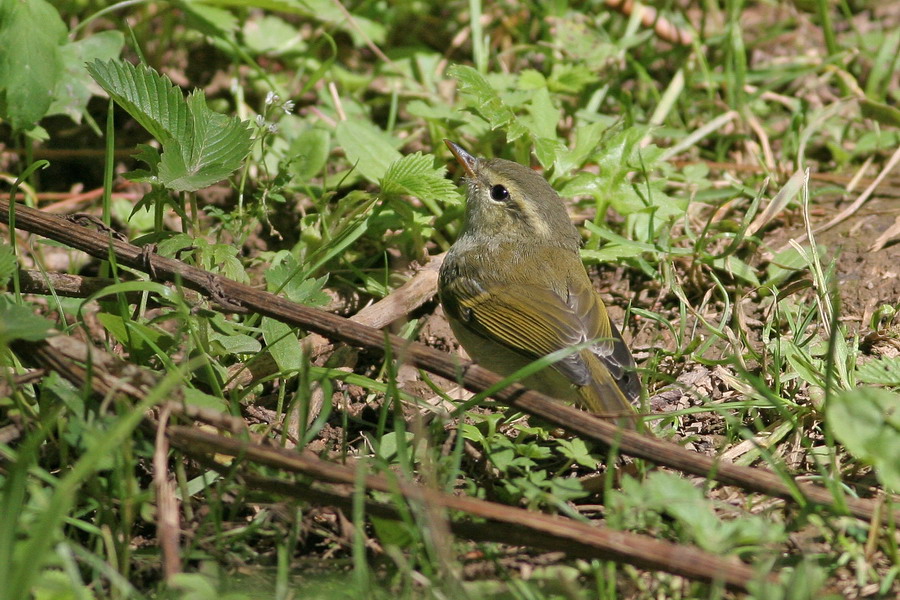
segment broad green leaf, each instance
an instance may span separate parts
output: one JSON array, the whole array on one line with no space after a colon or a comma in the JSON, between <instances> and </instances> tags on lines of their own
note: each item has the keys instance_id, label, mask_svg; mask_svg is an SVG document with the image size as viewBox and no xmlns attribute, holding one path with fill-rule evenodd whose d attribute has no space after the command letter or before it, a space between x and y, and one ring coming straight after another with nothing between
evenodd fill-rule
<instances>
[{"instance_id":1,"label":"broad green leaf","mask_svg":"<svg viewBox=\"0 0 900 600\"><path fill-rule=\"evenodd\" d=\"M296 52L304 49L305 43L297 28L289 24L285 21L273 15L267 15L260 18L252 19L245 23L243 29L243 40L250 50L260 54L282 54L286 52Z\"/></svg>"},{"instance_id":2,"label":"broad green leaf","mask_svg":"<svg viewBox=\"0 0 900 600\"><path fill-rule=\"evenodd\" d=\"M827 423L836 437L855 458L874 466L877 478L894 493L900 492L900 395L883 389L864 387L845 391L832 397L826 408Z\"/></svg>"},{"instance_id":3,"label":"broad green leaf","mask_svg":"<svg viewBox=\"0 0 900 600\"><path fill-rule=\"evenodd\" d=\"M438 200L447 203L457 204L460 198L454 183L445 177L446 167L434 167L434 157L417 152L403 157L391 164L381 181L382 192L387 195L393 194L413 196Z\"/></svg>"},{"instance_id":4,"label":"broad green leaf","mask_svg":"<svg viewBox=\"0 0 900 600\"><path fill-rule=\"evenodd\" d=\"M559 452L575 462L589 469L596 469L598 465L598 461L592 456L585 442L577 437L570 440L560 438L557 442L559 446Z\"/></svg>"},{"instance_id":5,"label":"broad green leaf","mask_svg":"<svg viewBox=\"0 0 900 600\"><path fill-rule=\"evenodd\" d=\"M141 65L136 66L124 61L115 60L105 61L95 60L87 65L89 73L95 80L118 104L156 139L163 143L171 139L184 140L190 135L189 110L182 93L166 76L160 74L154 69Z\"/></svg>"},{"instance_id":6,"label":"broad green leaf","mask_svg":"<svg viewBox=\"0 0 900 600\"><path fill-rule=\"evenodd\" d=\"M239 354L256 354L260 352L262 347L259 341L253 337L243 334L225 334L217 332L211 332L209 335L209 341L214 343L216 354L222 355Z\"/></svg>"},{"instance_id":7,"label":"broad green leaf","mask_svg":"<svg viewBox=\"0 0 900 600\"><path fill-rule=\"evenodd\" d=\"M50 321L37 315L30 307L14 304L9 296L0 296L0 346L3 346L14 340L38 341L47 338L54 324Z\"/></svg>"},{"instance_id":8,"label":"broad green leaf","mask_svg":"<svg viewBox=\"0 0 900 600\"><path fill-rule=\"evenodd\" d=\"M62 58L59 47L65 43L67 30L56 9L45 0L5 0L0 3L0 87L0 116L7 120L14 130L23 131L31 128L46 114L53 100L52 94L62 74Z\"/></svg>"},{"instance_id":9,"label":"broad green leaf","mask_svg":"<svg viewBox=\"0 0 900 600\"><path fill-rule=\"evenodd\" d=\"M606 125L602 123L590 123L577 127L575 134L575 146L570 150L564 150L557 153L557 168L560 173L568 173L575 169L582 167L590 156L595 150L600 142L603 134L606 129Z\"/></svg>"},{"instance_id":10,"label":"broad green leaf","mask_svg":"<svg viewBox=\"0 0 900 600\"><path fill-rule=\"evenodd\" d=\"M754 270L750 265L733 255L713 260L712 264L715 268L723 270L729 274L750 284L756 287L760 287L760 283L756 275Z\"/></svg>"},{"instance_id":11,"label":"broad green leaf","mask_svg":"<svg viewBox=\"0 0 900 600\"><path fill-rule=\"evenodd\" d=\"M415 524L402 521L382 518L371 515L368 518L371 522L376 535L381 543L386 546L394 546L402 548L412 547L421 538L421 534L415 530Z\"/></svg>"},{"instance_id":12,"label":"broad green leaf","mask_svg":"<svg viewBox=\"0 0 900 600\"><path fill-rule=\"evenodd\" d=\"M438 122L445 127L452 127L466 122L466 114L454 109L451 105L445 104L440 104L435 106L428 104L421 100L413 100L405 108L411 115Z\"/></svg>"},{"instance_id":13,"label":"broad green leaf","mask_svg":"<svg viewBox=\"0 0 900 600\"><path fill-rule=\"evenodd\" d=\"M873 119L885 125L896 127L900 127L900 110L893 106L867 99L860 100L861 111L864 117Z\"/></svg>"},{"instance_id":14,"label":"broad green leaf","mask_svg":"<svg viewBox=\"0 0 900 600\"><path fill-rule=\"evenodd\" d=\"M133 360L139 363L144 363L154 354L157 348L164 352L173 346L175 339L171 336L161 331L129 319L124 319L119 315L108 313L99 313L97 317L103 327L112 334L115 339L128 349Z\"/></svg>"},{"instance_id":15,"label":"broad green leaf","mask_svg":"<svg viewBox=\"0 0 900 600\"><path fill-rule=\"evenodd\" d=\"M884 357L877 360L872 360L860 366L857 370L857 377L861 382L895 386L900 384L900 357Z\"/></svg>"},{"instance_id":16,"label":"broad green leaf","mask_svg":"<svg viewBox=\"0 0 900 600\"><path fill-rule=\"evenodd\" d=\"M318 174L325 167L330 151L331 136L329 132L323 129L315 128L307 128L292 142L288 152L291 157L290 170L299 181L306 182Z\"/></svg>"},{"instance_id":17,"label":"broad green leaf","mask_svg":"<svg viewBox=\"0 0 900 600\"><path fill-rule=\"evenodd\" d=\"M260 326L266 343L266 347L278 366L280 371L284 373L295 373L302 367L302 352L296 333L287 325L269 317L263 317Z\"/></svg>"},{"instance_id":18,"label":"broad green leaf","mask_svg":"<svg viewBox=\"0 0 900 600\"><path fill-rule=\"evenodd\" d=\"M196 0L188 0L178 3L179 7L185 11L190 27L195 28L206 35L232 40L239 26L239 20L229 11L213 6L208 5Z\"/></svg>"},{"instance_id":19,"label":"broad green leaf","mask_svg":"<svg viewBox=\"0 0 900 600\"><path fill-rule=\"evenodd\" d=\"M542 138L550 140L556 140L556 133L557 125L560 119L560 110L555 107L550 96L548 89L544 87L536 90L532 92L532 96L528 106L529 116L522 119L526 126L529 128L536 138Z\"/></svg>"},{"instance_id":20,"label":"broad green leaf","mask_svg":"<svg viewBox=\"0 0 900 600\"><path fill-rule=\"evenodd\" d=\"M293 255L286 251L276 253L264 275L267 283L267 291L274 293L282 293L294 302L310 306L324 306L330 302L331 298L322 290L328 279L327 275L317 278L301 279L298 275L302 270Z\"/></svg>"},{"instance_id":21,"label":"broad green leaf","mask_svg":"<svg viewBox=\"0 0 900 600\"><path fill-rule=\"evenodd\" d=\"M239 166L250 151L252 134L247 122L211 111L206 105L205 96L201 91L195 91L188 97L189 119L187 139L164 141L159 170L160 181L168 188L177 191L196 191L226 178Z\"/></svg>"},{"instance_id":22,"label":"broad green leaf","mask_svg":"<svg viewBox=\"0 0 900 600\"><path fill-rule=\"evenodd\" d=\"M85 66L91 60L110 60L118 56L124 44L124 35L118 31L105 31L95 33L84 39L64 45L60 49L63 70L53 94L54 98L47 114L65 114L77 123L80 123L89 99L93 94L91 87L93 82Z\"/></svg>"},{"instance_id":23,"label":"broad green leaf","mask_svg":"<svg viewBox=\"0 0 900 600\"><path fill-rule=\"evenodd\" d=\"M336 127L336 138L339 145L344 151L350 163L356 167L367 179L373 182L377 182L384 176L391 164L402 157L401 153L393 146L388 135L374 125L367 121L341 121Z\"/></svg>"},{"instance_id":24,"label":"broad green leaf","mask_svg":"<svg viewBox=\"0 0 900 600\"><path fill-rule=\"evenodd\" d=\"M186 404L194 406L216 410L224 413L229 411L229 405L227 401L222 398L208 394L196 389L190 388L183 389L183 396Z\"/></svg>"}]
</instances>

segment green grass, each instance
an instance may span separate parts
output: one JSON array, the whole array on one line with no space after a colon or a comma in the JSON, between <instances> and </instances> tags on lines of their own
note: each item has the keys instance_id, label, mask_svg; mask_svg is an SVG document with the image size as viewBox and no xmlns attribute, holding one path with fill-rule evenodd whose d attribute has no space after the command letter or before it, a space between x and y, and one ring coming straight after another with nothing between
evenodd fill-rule
<instances>
[{"instance_id":1,"label":"green grass","mask_svg":"<svg viewBox=\"0 0 900 600\"><path fill-rule=\"evenodd\" d=\"M898 148L898 17L865 2L815 3L660 3L662 17L693 30L693 46L671 46L639 21L592 2L374 2L120 3L77 1L0 5L0 45L20 44L24 52L0 66L0 124L6 173L29 203L47 206L51 192L103 188L103 198L65 212L88 212L156 252L306 304L349 314L390 294L413 274L412 265L449 248L459 231L464 200L444 137L480 156L498 156L537 166L563 196L585 237L583 258L636 353L648 396L668 399L648 421L657 434L704 452L826 486L836 498L885 495L884 515L892 512L900 486L897 340L896 245L867 253L892 207L883 202L828 231L815 232L867 186ZM171 449L166 464L179 496L181 573L165 583L157 540L152 433L137 426L145 408L178 392L189 404L245 419L255 433L334 461L394 472L442 490L585 519L738 558L781 581L754 586L754 598L895 597L900 591L896 522L867 523L821 507L786 503L639 464L629 476L608 468L616 452L593 446L489 401L465 402L449 382L402 366L402 360L343 348L313 364L297 342L305 333L260 315L227 315L113 262L91 264L55 244L9 236L0 249L0 350L0 582L0 598L731 598L741 594L632 566L575 559L453 538L439 514L357 484L353 510L342 513L249 488L236 471L222 474ZM21 385L26 357L8 347L13 340L35 338L49 324L156 374L144 406L74 388L53 372ZM85 298L20 294L16 263L25 268L114 277L117 283ZM395 327L404 338L450 346L436 301L428 301ZM276 371L245 386L230 383L234 369L268 350ZM394 522L366 514L365 498L392 503L403 518ZM304 422L315 397L324 401L320 419ZM435 397L453 403L456 413L434 409ZM116 102L97 97L98 83ZM600 473L600 484L578 479Z\"/></svg>"}]
</instances>

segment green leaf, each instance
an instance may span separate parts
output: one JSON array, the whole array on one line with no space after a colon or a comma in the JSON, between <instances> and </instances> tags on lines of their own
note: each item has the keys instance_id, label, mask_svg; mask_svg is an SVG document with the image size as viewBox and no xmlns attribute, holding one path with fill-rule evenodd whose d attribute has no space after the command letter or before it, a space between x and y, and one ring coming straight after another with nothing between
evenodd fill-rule
<instances>
[{"instance_id":1,"label":"green leaf","mask_svg":"<svg viewBox=\"0 0 900 600\"><path fill-rule=\"evenodd\" d=\"M861 382L895 386L900 384L900 357L884 357L877 360L872 360L860 366L857 370L857 377Z\"/></svg>"},{"instance_id":2,"label":"green leaf","mask_svg":"<svg viewBox=\"0 0 900 600\"><path fill-rule=\"evenodd\" d=\"M243 32L243 39L248 48L256 53L277 55L292 52L303 51L305 43L297 28L275 16L267 15L260 18L252 19L244 23Z\"/></svg>"},{"instance_id":3,"label":"green leaf","mask_svg":"<svg viewBox=\"0 0 900 600\"><path fill-rule=\"evenodd\" d=\"M10 280L14 272L15 272L17 263L15 254L12 248L4 242L0 241L0 287L4 287Z\"/></svg>"},{"instance_id":4,"label":"green leaf","mask_svg":"<svg viewBox=\"0 0 900 600\"><path fill-rule=\"evenodd\" d=\"M586 443L582 440L578 438L574 438L570 440L564 439L556 440L559 446L559 450L564 456L589 469L596 469L598 465L598 461L591 455Z\"/></svg>"},{"instance_id":5,"label":"green leaf","mask_svg":"<svg viewBox=\"0 0 900 600\"><path fill-rule=\"evenodd\" d=\"M264 317L261 322L260 327L263 333L267 349L275 361L282 373L297 373L302 365L302 352L296 333L287 325L269 317Z\"/></svg>"},{"instance_id":6,"label":"green leaf","mask_svg":"<svg viewBox=\"0 0 900 600\"><path fill-rule=\"evenodd\" d=\"M860 101L861 112L863 116L877 121L885 125L896 127L900 127L900 109L883 103L865 99Z\"/></svg>"},{"instance_id":7,"label":"green leaf","mask_svg":"<svg viewBox=\"0 0 900 600\"><path fill-rule=\"evenodd\" d=\"M14 340L38 341L47 338L53 326L51 321L36 315L30 307L15 304L8 296L0 296L0 346L4 346Z\"/></svg>"},{"instance_id":8,"label":"green leaf","mask_svg":"<svg viewBox=\"0 0 900 600\"><path fill-rule=\"evenodd\" d=\"M124 319L119 315L108 313L99 313L97 317L103 327L112 334L114 338L126 347L135 362L144 363L156 352L156 347L164 353L175 344L175 340L171 335L130 319Z\"/></svg>"},{"instance_id":9,"label":"green leaf","mask_svg":"<svg viewBox=\"0 0 900 600\"><path fill-rule=\"evenodd\" d=\"M322 290L328 279L327 275L317 278L301 279L298 275L302 269L298 264L294 256L287 251L280 251L274 257L264 275L267 283L267 291L274 293L282 293L294 302L311 306L325 306L331 301L331 297Z\"/></svg>"},{"instance_id":10,"label":"green leaf","mask_svg":"<svg viewBox=\"0 0 900 600\"><path fill-rule=\"evenodd\" d=\"M382 192L387 195L395 194L400 195L406 195L439 200L446 203L459 204L460 198L456 186L453 182L446 178L446 170L444 166L434 167L434 158L430 155L424 155L420 152L402 157L390 165L380 183Z\"/></svg>"},{"instance_id":11,"label":"green leaf","mask_svg":"<svg viewBox=\"0 0 900 600\"><path fill-rule=\"evenodd\" d=\"M855 458L874 466L877 477L884 485L895 493L900 491L900 395L883 389L865 387L845 391L836 395L829 401L826 411L827 422L836 437Z\"/></svg>"},{"instance_id":12,"label":"green leaf","mask_svg":"<svg viewBox=\"0 0 900 600\"><path fill-rule=\"evenodd\" d=\"M152 68L141 65L136 66L124 61L112 60L104 62L96 60L88 64L87 68L92 77L112 98L118 104L156 139L163 143L171 139L184 140L190 133L189 110L182 93L169 79Z\"/></svg>"},{"instance_id":13,"label":"green leaf","mask_svg":"<svg viewBox=\"0 0 900 600\"><path fill-rule=\"evenodd\" d=\"M528 117L522 118L523 123L529 128L536 138L542 138L555 141L557 125L560 119L561 111L554 106L548 88L540 88L533 92L528 108L530 113Z\"/></svg>"},{"instance_id":14,"label":"green leaf","mask_svg":"<svg viewBox=\"0 0 900 600\"><path fill-rule=\"evenodd\" d=\"M218 347L215 348L216 354L222 355L239 354L256 354L260 352L262 347L259 341L251 336L243 334L225 334L217 332L211 332L209 335L209 341L214 343Z\"/></svg>"},{"instance_id":15,"label":"green leaf","mask_svg":"<svg viewBox=\"0 0 900 600\"><path fill-rule=\"evenodd\" d=\"M452 65L448 71L449 75L457 80L460 93L467 102L470 108L474 110L489 123L492 129L505 128L508 142L512 142L529 132L518 120L512 108L506 104L484 76L472 67L461 65Z\"/></svg>"},{"instance_id":16,"label":"green leaf","mask_svg":"<svg viewBox=\"0 0 900 600\"><path fill-rule=\"evenodd\" d=\"M104 31L93 34L85 39L64 45L60 49L62 65L62 77L57 81L53 101L48 111L47 115L65 114L77 123L80 123L88 102L93 93L91 89L93 82L85 66L86 63L94 59L109 60L118 56L124 44L124 35L118 31Z\"/></svg>"},{"instance_id":17,"label":"green leaf","mask_svg":"<svg viewBox=\"0 0 900 600\"><path fill-rule=\"evenodd\" d=\"M215 410L220 412L227 413L229 409L229 404L225 399L205 393L199 390L191 388L187 388L183 390L183 396L186 404L197 407Z\"/></svg>"},{"instance_id":18,"label":"green leaf","mask_svg":"<svg viewBox=\"0 0 900 600\"><path fill-rule=\"evenodd\" d=\"M292 158L289 169L300 182L306 182L315 176L324 168L330 153L331 136L329 132L323 129L315 128L307 128L291 143L288 153Z\"/></svg>"},{"instance_id":19,"label":"green leaf","mask_svg":"<svg viewBox=\"0 0 900 600\"><path fill-rule=\"evenodd\" d=\"M580 253L583 261L590 264L601 263L616 262L622 259L636 257L642 255L646 250L636 243L634 244L608 244L597 250L587 249L581 249Z\"/></svg>"},{"instance_id":20,"label":"green leaf","mask_svg":"<svg viewBox=\"0 0 900 600\"><path fill-rule=\"evenodd\" d=\"M402 157L399 151L395 149L389 136L377 127L367 121L340 121L336 128L336 136L339 146L343 148L348 160L370 181L377 182L383 177L392 163Z\"/></svg>"},{"instance_id":21,"label":"green leaf","mask_svg":"<svg viewBox=\"0 0 900 600\"><path fill-rule=\"evenodd\" d=\"M59 47L65 43L67 29L55 8L45 0L12 1L0 2L0 64L0 115L9 122L13 129L19 131L30 129L46 114L53 100L52 92L60 80L63 62Z\"/></svg>"},{"instance_id":22,"label":"green leaf","mask_svg":"<svg viewBox=\"0 0 900 600\"><path fill-rule=\"evenodd\" d=\"M715 268L723 270L734 277L742 280L756 287L760 287L760 283L753 269L750 265L733 255L730 255L723 258L719 258L712 261L712 264Z\"/></svg>"},{"instance_id":23,"label":"green leaf","mask_svg":"<svg viewBox=\"0 0 900 600\"><path fill-rule=\"evenodd\" d=\"M195 91L188 97L189 119L188 134L184 140L170 140L163 142L163 152L159 166L159 179L167 188L177 191L196 191L224 179L239 167L251 148L251 132L246 121L213 112L206 106L205 95L200 91Z\"/></svg>"}]
</instances>

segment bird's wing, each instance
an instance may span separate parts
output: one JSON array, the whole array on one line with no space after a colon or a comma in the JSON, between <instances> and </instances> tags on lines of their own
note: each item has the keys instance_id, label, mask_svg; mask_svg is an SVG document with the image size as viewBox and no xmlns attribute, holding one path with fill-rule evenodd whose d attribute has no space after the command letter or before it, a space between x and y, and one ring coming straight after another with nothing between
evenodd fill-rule
<instances>
[{"instance_id":1,"label":"bird's wing","mask_svg":"<svg viewBox=\"0 0 900 600\"><path fill-rule=\"evenodd\" d=\"M445 302L445 307L452 316L471 329L531 358L539 358L552 352L601 337L591 349L605 364L616 353L610 323L604 307L589 286L571 286L565 297L550 288L519 283L499 285L486 289L472 279L460 278L451 284L455 289L445 297L453 298L453 302ZM574 383L583 386L591 382L592 374L581 353L574 353L553 366Z\"/></svg>"}]
</instances>

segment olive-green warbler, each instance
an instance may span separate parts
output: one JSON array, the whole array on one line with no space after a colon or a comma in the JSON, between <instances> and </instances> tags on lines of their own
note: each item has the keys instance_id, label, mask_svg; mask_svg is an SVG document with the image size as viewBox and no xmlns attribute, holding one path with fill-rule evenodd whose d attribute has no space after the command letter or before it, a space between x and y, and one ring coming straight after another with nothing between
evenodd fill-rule
<instances>
[{"instance_id":1,"label":"olive-green warbler","mask_svg":"<svg viewBox=\"0 0 900 600\"><path fill-rule=\"evenodd\" d=\"M580 235L570 220L561 199L545 179L529 168L507 160L475 158L450 140L444 140L467 174L468 192L463 229L444 260L439 277L439 296L455 336L475 362L506 377L533 361L555 351L594 340L593 344L524 379L523 384L553 397L573 401L594 413L618 417L618 424L633 429L638 427L632 406L638 399L641 387L632 356L594 289L579 256Z\"/></svg>"}]
</instances>

